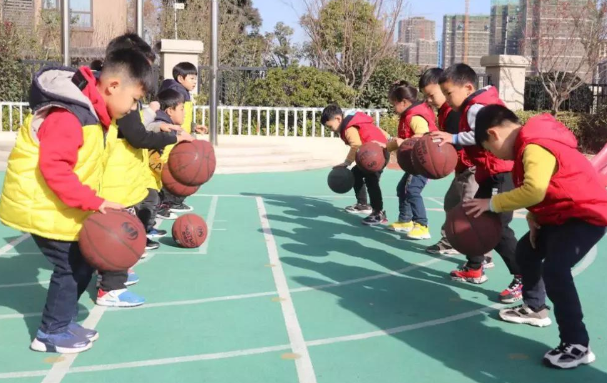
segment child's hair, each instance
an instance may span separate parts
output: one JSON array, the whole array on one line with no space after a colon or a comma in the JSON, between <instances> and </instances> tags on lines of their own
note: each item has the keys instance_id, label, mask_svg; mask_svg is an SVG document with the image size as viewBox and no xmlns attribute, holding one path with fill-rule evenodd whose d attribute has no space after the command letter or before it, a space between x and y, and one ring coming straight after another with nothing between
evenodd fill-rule
<instances>
[{"instance_id":1,"label":"child's hair","mask_svg":"<svg viewBox=\"0 0 607 383\"><path fill-rule=\"evenodd\" d=\"M126 33L111 40L108 45L106 49L106 56L117 50L129 49L133 49L138 51L142 53L150 62L154 62L156 58L156 55L149 44L146 42L139 36L135 33Z\"/></svg>"},{"instance_id":2,"label":"child's hair","mask_svg":"<svg viewBox=\"0 0 607 383\"><path fill-rule=\"evenodd\" d=\"M389 100L393 102L401 102L406 100L414 104L417 101L418 91L415 87L411 86L407 81L402 80L394 83L391 87L389 91Z\"/></svg>"},{"instance_id":3,"label":"child's hair","mask_svg":"<svg viewBox=\"0 0 607 383\"><path fill-rule=\"evenodd\" d=\"M478 81L478 77L475 71L469 66L463 63L459 63L451 66L444 71L440 77L439 84L442 84L449 81L456 85L463 86L469 83L476 87Z\"/></svg>"},{"instance_id":4,"label":"child's hair","mask_svg":"<svg viewBox=\"0 0 607 383\"><path fill-rule=\"evenodd\" d=\"M170 108L176 108L179 104L183 104L185 101L184 96L179 92L173 89L166 89L157 94L157 98L160 105L160 109L164 111Z\"/></svg>"},{"instance_id":5,"label":"child's hair","mask_svg":"<svg viewBox=\"0 0 607 383\"><path fill-rule=\"evenodd\" d=\"M146 57L139 51L131 49L116 50L107 55L104 62L102 70L102 77L107 74L121 74L126 81L134 82L142 86L145 92L153 88L153 79L151 66Z\"/></svg>"},{"instance_id":6,"label":"child's hair","mask_svg":"<svg viewBox=\"0 0 607 383\"><path fill-rule=\"evenodd\" d=\"M324 108L322 112L321 120L321 124L324 125L329 121L333 119L337 116L343 116L343 112L341 108L336 104L331 104Z\"/></svg>"},{"instance_id":7,"label":"child's hair","mask_svg":"<svg viewBox=\"0 0 607 383\"><path fill-rule=\"evenodd\" d=\"M425 71L420 77L419 83L419 87L420 91L429 85L438 85L440 78L444 71L442 68L430 68Z\"/></svg>"},{"instance_id":8,"label":"child's hair","mask_svg":"<svg viewBox=\"0 0 607 383\"><path fill-rule=\"evenodd\" d=\"M177 81L179 76L185 77L189 75L197 75L198 73L197 69L195 65L189 62L182 62L174 66L173 70L172 75L173 73L173 78Z\"/></svg>"},{"instance_id":9,"label":"child's hair","mask_svg":"<svg viewBox=\"0 0 607 383\"><path fill-rule=\"evenodd\" d=\"M482 146L482 143L486 142L489 138L488 129L501 125L505 122L508 121L515 124L519 124L519 120L515 113L506 107L501 105L489 105L480 109L476 117L475 128L475 140L478 146Z\"/></svg>"},{"instance_id":10,"label":"child's hair","mask_svg":"<svg viewBox=\"0 0 607 383\"><path fill-rule=\"evenodd\" d=\"M91 70L96 71L101 71L103 66L103 60L99 59L96 59L92 61L89 66Z\"/></svg>"}]
</instances>

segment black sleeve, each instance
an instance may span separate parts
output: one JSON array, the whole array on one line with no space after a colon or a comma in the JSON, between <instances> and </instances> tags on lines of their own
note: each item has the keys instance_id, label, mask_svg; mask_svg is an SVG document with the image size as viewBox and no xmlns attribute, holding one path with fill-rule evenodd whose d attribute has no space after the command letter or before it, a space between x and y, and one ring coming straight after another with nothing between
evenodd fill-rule
<instances>
[{"instance_id":1,"label":"black sleeve","mask_svg":"<svg viewBox=\"0 0 607 383\"><path fill-rule=\"evenodd\" d=\"M132 147L139 149L155 149L159 150L168 145L174 144L178 141L176 135L165 132L153 132L147 131L141 120L139 112L134 111L116 121L118 128L118 138L124 138Z\"/></svg>"},{"instance_id":2,"label":"black sleeve","mask_svg":"<svg viewBox=\"0 0 607 383\"><path fill-rule=\"evenodd\" d=\"M451 111L447 117L445 123L445 131L451 134L455 134L459 133L459 126L460 116L461 114L459 112Z\"/></svg>"}]
</instances>

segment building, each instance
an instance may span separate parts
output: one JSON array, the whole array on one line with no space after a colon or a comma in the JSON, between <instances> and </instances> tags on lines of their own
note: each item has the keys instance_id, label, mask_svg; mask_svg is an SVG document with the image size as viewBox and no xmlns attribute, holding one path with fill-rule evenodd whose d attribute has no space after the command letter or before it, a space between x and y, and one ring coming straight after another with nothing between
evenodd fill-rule
<instances>
[{"instance_id":1,"label":"building","mask_svg":"<svg viewBox=\"0 0 607 383\"><path fill-rule=\"evenodd\" d=\"M422 67L436 67L438 64L438 42L434 40L419 39L416 43L416 64Z\"/></svg>"},{"instance_id":2,"label":"building","mask_svg":"<svg viewBox=\"0 0 607 383\"><path fill-rule=\"evenodd\" d=\"M443 21L443 30L442 53L443 67L447 67L457 63L466 62L478 73L485 73L485 68L480 65L481 58L488 55L490 51L489 46L490 32L490 16L482 15L469 17L468 44L468 55L464 58L464 35L465 15L445 15Z\"/></svg>"},{"instance_id":3,"label":"building","mask_svg":"<svg viewBox=\"0 0 607 383\"><path fill-rule=\"evenodd\" d=\"M108 0L70 0L71 28L71 53L73 57L88 58L95 58L102 57L106 46L112 38L127 31L127 0L111 0L111 6L108 6ZM43 20L57 20L57 17L50 18L46 16L60 10L60 0L2 0L0 17L3 22L10 22L28 29L33 32L41 25ZM49 36L40 36L42 42ZM55 29L60 31L60 25Z\"/></svg>"},{"instance_id":4,"label":"building","mask_svg":"<svg viewBox=\"0 0 607 383\"><path fill-rule=\"evenodd\" d=\"M491 4L490 27L490 54L495 55L499 54L518 55L520 51L521 36L520 15L521 15L520 0L492 0Z\"/></svg>"},{"instance_id":5,"label":"building","mask_svg":"<svg viewBox=\"0 0 607 383\"><path fill-rule=\"evenodd\" d=\"M423 17L413 17L399 21L399 38L398 42L399 52L399 56L402 61L424 67L436 66L438 62L438 43L435 37L435 31L436 25L435 21L426 19Z\"/></svg>"},{"instance_id":6,"label":"building","mask_svg":"<svg viewBox=\"0 0 607 383\"><path fill-rule=\"evenodd\" d=\"M435 21L426 19L423 17L413 17L401 20L398 24L399 29L398 36L398 43L415 43L418 39L431 40L436 40L435 35L435 31L436 25Z\"/></svg>"}]
</instances>

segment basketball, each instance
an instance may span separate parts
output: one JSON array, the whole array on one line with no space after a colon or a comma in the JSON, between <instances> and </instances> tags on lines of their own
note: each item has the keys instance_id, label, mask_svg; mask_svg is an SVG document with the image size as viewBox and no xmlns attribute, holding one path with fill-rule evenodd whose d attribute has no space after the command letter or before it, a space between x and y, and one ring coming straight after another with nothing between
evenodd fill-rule
<instances>
[{"instance_id":1,"label":"basketball","mask_svg":"<svg viewBox=\"0 0 607 383\"><path fill-rule=\"evenodd\" d=\"M84 222L79 235L79 246L83 256L89 264L99 270L106 271L119 271L126 270L136 264L145 251L146 241L146 232L140 220L126 211L108 210L106 215L99 212L91 214Z\"/></svg>"},{"instance_id":2,"label":"basketball","mask_svg":"<svg viewBox=\"0 0 607 383\"><path fill-rule=\"evenodd\" d=\"M466 215L463 205L461 203L448 212L446 217L445 228L446 236L450 243L456 250L465 255L476 256L484 255L494 249L500 241L502 234L502 225L498 215L493 213L485 213L477 218Z\"/></svg>"},{"instance_id":3,"label":"basketball","mask_svg":"<svg viewBox=\"0 0 607 383\"><path fill-rule=\"evenodd\" d=\"M425 135L415 144L412 155L412 159L413 165L419 174L423 175L431 179L440 179L446 177L454 171L458 161L456 149L450 144L446 144L439 146L440 141L435 142L430 135Z\"/></svg>"},{"instance_id":4,"label":"basketball","mask_svg":"<svg viewBox=\"0 0 607 383\"><path fill-rule=\"evenodd\" d=\"M216 165L216 160L214 150L212 146L209 142L201 140L196 140L192 142L182 142L178 144L172 149L168 159L168 167L175 180L187 186L199 186L207 182L213 176Z\"/></svg>"},{"instance_id":5,"label":"basketball","mask_svg":"<svg viewBox=\"0 0 607 383\"><path fill-rule=\"evenodd\" d=\"M182 247L187 248L196 248L201 246L207 238L208 230L206 222L200 217L194 214L186 214L179 217L174 223L172 227L172 236L176 243Z\"/></svg>"},{"instance_id":6,"label":"basketball","mask_svg":"<svg viewBox=\"0 0 607 383\"><path fill-rule=\"evenodd\" d=\"M419 138L416 137L405 140L400 146L397 153L397 161L402 170L409 174L416 175L418 174L413 166L412 159L412 151Z\"/></svg>"},{"instance_id":7,"label":"basketball","mask_svg":"<svg viewBox=\"0 0 607 383\"><path fill-rule=\"evenodd\" d=\"M367 142L360 147L357 152L356 157L356 162L359 167L366 172L373 173L381 171L386 165L386 160L383 148L377 144L373 142Z\"/></svg>"},{"instance_id":8,"label":"basketball","mask_svg":"<svg viewBox=\"0 0 607 383\"><path fill-rule=\"evenodd\" d=\"M349 192L352 188L354 184L354 176L351 171L346 167L338 167L331 170L328 176L328 184L330 189L334 192L339 194L343 194Z\"/></svg>"},{"instance_id":9,"label":"basketball","mask_svg":"<svg viewBox=\"0 0 607 383\"><path fill-rule=\"evenodd\" d=\"M163 186L171 193L177 196L187 197L195 193L201 186L188 186L176 181L167 167L163 167L161 174L161 178Z\"/></svg>"}]
</instances>

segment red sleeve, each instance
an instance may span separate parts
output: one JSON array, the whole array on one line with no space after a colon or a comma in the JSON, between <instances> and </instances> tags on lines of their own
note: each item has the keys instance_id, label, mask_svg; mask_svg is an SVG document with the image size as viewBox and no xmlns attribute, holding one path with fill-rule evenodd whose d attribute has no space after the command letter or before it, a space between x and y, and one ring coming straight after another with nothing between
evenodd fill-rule
<instances>
[{"instance_id":1,"label":"red sleeve","mask_svg":"<svg viewBox=\"0 0 607 383\"><path fill-rule=\"evenodd\" d=\"M44 121L39 129L38 136L40 144L39 163L40 171L48 186L64 204L70 207L77 208L87 211L93 211L98 209L104 200L97 196L95 191L88 186L82 184L73 170L78 158L78 150L83 144L82 126L77 118L66 110L57 109L51 112Z\"/></svg>"}]
</instances>

